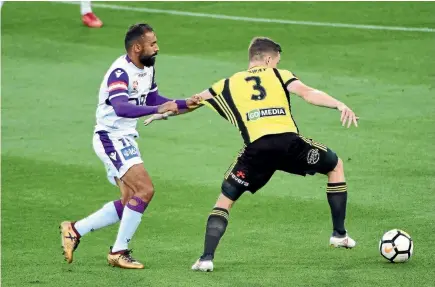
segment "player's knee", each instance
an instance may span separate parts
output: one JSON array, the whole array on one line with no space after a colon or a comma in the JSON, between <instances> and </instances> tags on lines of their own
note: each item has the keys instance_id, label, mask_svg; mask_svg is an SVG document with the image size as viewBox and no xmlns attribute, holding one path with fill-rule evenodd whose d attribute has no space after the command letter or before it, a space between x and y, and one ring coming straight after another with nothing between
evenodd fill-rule
<instances>
[{"instance_id":1,"label":"player's knee","mask_svg":"<svg viewBox=\"0 0 435 287\"><path fill-rule=\"evenodd\" d=\"M336 162L335 166L328 174L334 173L335 174L340 174L344 173L344 168L343 161L340 159L342 158L338 158L337 162Z\"/></svg>"},{"instance_id":2,"label":"player's knee","mask_svg":"<svg viewBox=\"0 0 435 287\"><path fill-rule=\"evenodd\" d=\"M344 167L343 162L341 158L338 158L337 164L336 165L334 169L335 172L342 172L344 171Z\"/></svg>"},{"instance_id":3,"label":"player's knee","mask_svg":"<svg viewBox=\"0 0 435 287\"><path fill-rule=\"evenodd\" d=\"M135 188L135 196L136 196L147 202L151 201L155 191L153 186L154 185L143 182L137 182Z\"/></svg>"}]
</instances>

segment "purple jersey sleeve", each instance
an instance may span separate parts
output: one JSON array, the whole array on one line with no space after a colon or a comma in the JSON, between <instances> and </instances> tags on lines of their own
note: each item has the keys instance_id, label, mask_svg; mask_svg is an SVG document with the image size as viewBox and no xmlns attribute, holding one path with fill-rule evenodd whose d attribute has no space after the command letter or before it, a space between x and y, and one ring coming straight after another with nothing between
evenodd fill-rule
<instances>
[{"instance_id":1,"label":"purple jersey sleeve","mask_svg":"<svg viewBox=\"0 0 435 287\"><path fill-rule=\"evenodd\" d=\"M146 105L149 106L157 106L169 101L173 101L175 99L170 99L159 95L157 87L156 87L155 91L149 93L146 99ZM175 100L175 101L179 109L187 109L187 105L186 100L182 100L179 99Z\"/></svg>"},{"instance_id":2,"label":"purple jersey sleeve","mask_svg":"<svg viewBox=\"0 0 435 287\"><path fill-rule=\"evenodd\" d=\"M162 104L166 102L171 101L171 99L165 97L160 95L158 91L157 86L156 89L154 91L150 92L146 98L146 105L151 106L161 105Z\"/></svg>"},{"instance_id":3,"label":"purple jersey sleeve","mask_svg":"<svg viewBox=\"0 0 435 287\"><path fill-rule=\"evenodd\" d=\"M158 107L156 106L137 106L132 104L128 102L128 96L118 96L109 101L111 102L110 103L114 109L115 112L118 117L131 118L137 118L148 115L154 114L158 112Z\"/></svg>"},{"instance_id":4,"label":"purple jersey sleeve","mask_svg":"<svg viewBox=\"0 0 435 287\"><path fill-rule=\"evenodd\" d=\"M114 97L121 96L128 96L128 91L129 79L128 75L126 71L120 68L116 68L118 69L113 70L109 76L107 82L108 91L109 95L108 100L111 101Z\"/></svg>"},{"instance_id":5,"label":"purple jersey sleeve","mask_svg":"<svg viewBox=\"0 0 435 287\"><path fill-rule=\"evenodd\" d=\"M158 89L158 87L155 80L155 67L154 69L151 88L149 93L146 99L146 105L151 106L155 106L160 105L166 102L174 100L165 97L159 94ZM187 109L186 101L184 100L175 100L179 109Z\"/></svg>"}]
</instances>

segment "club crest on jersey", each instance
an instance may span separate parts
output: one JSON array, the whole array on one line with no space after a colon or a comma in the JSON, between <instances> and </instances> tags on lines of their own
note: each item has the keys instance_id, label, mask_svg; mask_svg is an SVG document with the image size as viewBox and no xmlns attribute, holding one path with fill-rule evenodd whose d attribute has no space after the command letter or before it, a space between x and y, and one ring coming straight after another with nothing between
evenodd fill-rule
<instances>
[{"instance_id":1,"label":"club crest on jersey","mask_svg":"<svg viewBox=\"0 0 435 287\"><path fill-rule=\"evenodd\" d=\"M247 118L247 121L251 121L256 120L263 117L280 116L286 115L286 113L285 108L279 107L278 108L274 108L256 109L251 111L246 114Z\"/></svg>"},{"instance_id":2,"label":"club crest on jersey","mask_svg":"<svg viewBox=\"0 0 435 287\"><path fill-rule=\"evenodd\" d=\"M131 94L134 95L132 94L137 94L138 92L138 81L133 81L132 87L132 91Z\"/></svg>"},{"instance_id":3,"label":"club crest on jersey","mask_svg":"<svg viewBox=\"0 0 435 287\"><path fill-rule=\"evenodd\" d=\"M307 163L312 165L317 163L319 161L320 157L319 150L317 149L312 149L308 152L307 159Z\"/></svg>"}]
</instances>

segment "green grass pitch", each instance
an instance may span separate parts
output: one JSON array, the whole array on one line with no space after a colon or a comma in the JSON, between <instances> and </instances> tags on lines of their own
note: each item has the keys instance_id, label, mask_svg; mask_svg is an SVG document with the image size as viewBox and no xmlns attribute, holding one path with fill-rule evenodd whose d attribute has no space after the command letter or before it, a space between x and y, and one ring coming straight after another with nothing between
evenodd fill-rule
<instances>
[{"instance_id":1,"label":"green grass pitch","mask_svg":"<svg viewBox=\"0 0 435 287\"><path fill-rule=\"evenodd\" d=\"M1 66L2 160L1 189L2 228L1 273L3 286L366 286L433 286L435 279L435 154L434 150L435 136L435 33L393 31L249 22L93 8L106 25L94 31L81 25L78 6L55 3L5 3L1 12ZM215 257L215 272L207 274L190 272L190 266L201 253L206 219L218 195L223 174L243 144L237 131L213 112L205 108L191 114L139 128L141 135L139 142L145 165L154 180L156 194L131 244L135 256L145 262L147 269L139 271L109 268L106 263L108 248L115 240L117 225L98 231L83 238L72 265L66 265L61 255L58 225L62 220L82 218L118 196L117 190L106 181L103 165L95 155L91 143L98 90L102 77L113 60L123 53L123 37L128 25L141 21L149 22L156 30L161 50L157 60L157 79L161 93L173 98L186 97L207 87L215 81L247 67L247 46L251 38L258 35L271 37L282 44L283 51L281 67L292 71L308 84L326 91L351 106L361 118L359 128L342 129L337 111L311 106L298 99L293 100L294 115L302 133L329 146L344 159L349 191L347 229L359 244L354 250L333 250L328 247L331 223L325 192L325 179L321 176L302 178L277 172L270 183L254 196L246 193L231 212L229 226ZM251 17L390 26L435 28L435 3L322 3L310 2L288 3L176 3L115 3L121 5ZM384 232L393 228L401 228L410 233L415 243L415 255L407 264L389 264L378 253L378 241Z\"/></svg>"}]
</instances>

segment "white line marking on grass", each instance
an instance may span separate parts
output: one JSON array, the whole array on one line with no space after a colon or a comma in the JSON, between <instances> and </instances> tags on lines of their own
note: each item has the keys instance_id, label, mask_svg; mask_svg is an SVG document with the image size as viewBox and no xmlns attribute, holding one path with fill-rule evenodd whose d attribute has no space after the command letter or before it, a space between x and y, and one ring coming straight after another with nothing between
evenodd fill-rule
<instances>
[{"instance_id":1,"label":"white line marking on grass","mask_svg":"<svg viewBox=\"0 0 435 287\"><path fill-rule=\"evenodd\" d=\"M93 2L91 7L104 8L114 10L120 10L129 11L150 13L175 15L179 16L198 17L218 19L238 21L249 22L268 23L294 25L315 26L325 27L344 28L375 30L387 30L394 31L417 32L426 32L433 33L435 32L435 28L417 27L380 26L376 25L349 24L339 23L320 22L306 21L286 20L262 18L257 18L237 16L232 16L217 14L212 14L191 12L174 10L155 9L147 8L123 6ZM63 1L53 1L58 3L78 5L80 4L76 2Z\"/></svg>"}]
</instances>

